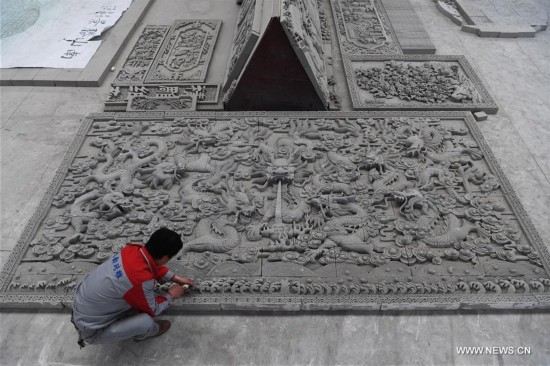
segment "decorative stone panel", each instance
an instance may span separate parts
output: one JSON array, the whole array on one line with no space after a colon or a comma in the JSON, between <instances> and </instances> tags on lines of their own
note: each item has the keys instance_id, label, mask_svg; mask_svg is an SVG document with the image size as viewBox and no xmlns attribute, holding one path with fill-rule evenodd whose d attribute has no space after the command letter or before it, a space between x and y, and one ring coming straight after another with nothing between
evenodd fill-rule
<instances>
[{"instance_id":1,"label":"decorative stone panel","mask_svg":"<svg viewBox=\"0 0 550 366\"><path fill-rule=\"evenodd\" d=\"M547 307L550 291L549 254L471 116L463 112L241 113L128 112L95 114L85 120L42 202L1 273L0 300L3 306L62 306L70 303L76 281L130 242L143 242L159 227L169 227L181 234L185 245L169 266L177 272L197 279L197 285L191 295L175 303L176 307L189 310L361 310Z\"/></svg>"},{"instance_id":2,"label":"decorative stone panel","mask_svg":"<svg viewBox=\"0 0 550 366\"><path fill-rule=\"evenodd\" d=\"M280 20L293 48L301 62L315 89L320 98L328 105L330 97L328 89L327 72L325 62L321 25L319 17L319 8L316 0L281 0L281 11Z\"/></svg>"},{"instance_id":3,"label":"decorative stone panel","mask_svg":"<svg viewBox=\"0 0 550 366\"><path fill-rule=\"evenodd\" d=\"M261 30L263 0L245 0L241 8L234 37L225 80L224 85L224 90L227 91L233 82L238 79L245 65L258 41Z\"/></svg>"},{"instance_id":4,"label":"decorative stone panel","mask_svg":"<svg viewBox=\"0 0 550 366\"><path fill-rule=\"evenodd\" d=\"M205 81L208 68L221 24L221 20L177 20L171 29L170 37L166 38L161 51L157 55L146 78L146 83L179 83L183 82L196 83L201 83Z\"/></svg>"},{"instance_id":5,"label":"decorative stone panel","mask_svg":"<svg viewBox=\"0 0 550 366\"><path fill-rule=\"evenodd\" d=\"M119 86L113 86L110 91L107 99L105 103L105 112L119 112L127 110L128 103L128 99L134 96L143 96L155 98L164 97L196 96L196 104L217 104L219 99L220 89L219 85L215 84L200 84L162 85L141 85Z\"/></svg>"},{"instance_id":6,"label":"decorative stone panel","mask_svg":"<svg viewBox=\"0 0 550 366\"><path fill-rule=\"evenodd\" d=\"M482 111L492 114L496 113L499 108L479 77L464 56L444 55L381 55L379 56L350 56L344 57L344 65L354 109L371 110L455 110Z\"/></svg>"},{"instance_id":7,"label":"decorative stone panel","mask_svg":"<svg viewBox=\"0 0 550 366\"><path fill-rule=\"evenodd\" d=\"M381 54L402 54L400 48L391 25L385 12L384 8L379 0L331 0L331 4L339 41L340 47L342 54L364 55Z\"/></svg>"}]
</instances>

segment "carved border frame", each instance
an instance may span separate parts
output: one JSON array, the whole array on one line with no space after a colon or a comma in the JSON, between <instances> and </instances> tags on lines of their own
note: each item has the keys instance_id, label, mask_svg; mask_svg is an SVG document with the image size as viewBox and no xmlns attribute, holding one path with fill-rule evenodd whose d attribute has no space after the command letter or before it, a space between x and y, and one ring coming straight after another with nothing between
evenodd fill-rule
<instances>
[{"instance_id":1,"label":"carved border frame","mask_svg":"<svg viewBox=\"0 0 550 366\"><path fill-rule=\"evenodd\" d=\"M537 231L471 114L464 112L417 112L395 112L195 112L129 112L95 113L83 119L81 126L65 154L57 171L44 197L28 223L0 274L0 308L68 308L72 301L72 294L47 293L29 294L9 294L7 287L28 245L48 211L55 193L61 185L71 163L80 148L92 124L97 120L161 120L180 117L220 118L225 117L289 117L312 118L359 118L400 116L405 117L427 117L455 119L463 119L477 142L489 167L500 180L503 192L527 237L539 252L546 272L550 272L550 252ZM263 297L253 296L237 296L229 294L191 296L174 302L173 309L190 311L257 310L296 311L330 310L334 311L345 310L372 311L405 310L511 309L550 309L550 292L534 293L500 294L496 293L466 294L433 294L419 295L401 294L383 295L379 294L367 295L330 295L316 296L284 294Z\"/></svg>"},{"instance_id":2,"label":"carved border frame","mask_svg":"<svg viewBox=\"0 0 550 366\"><path fill-rule=\"evenodd\" d=\"M399 110L404 111L408 110L429 111L440 110L457 111L483 111L490 114L496 114L498 110L498 106L488 89L465 57L461 55L387 55L357 56L343 55L343 60L345 72L352 101L353 108L357 110ZM412 103L399 103L395 104L375 103L366 103L359 98L359 91L352 63L361 61L410 61L414 62L431 61L435 61L444 62L453 61L458 63L468 78L473 82L485 102L480 103L447 103L436 104Z\"/></svg>"}]
</instances>

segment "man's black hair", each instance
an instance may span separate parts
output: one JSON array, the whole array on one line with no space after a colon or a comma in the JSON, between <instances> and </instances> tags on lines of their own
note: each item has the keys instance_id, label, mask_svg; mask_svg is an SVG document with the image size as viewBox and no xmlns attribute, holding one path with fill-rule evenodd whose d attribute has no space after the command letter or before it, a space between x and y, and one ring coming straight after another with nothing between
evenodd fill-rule
<instances>
[{"instance_id":1,"label":"man's black hair","mask_svg":"<svg viewBox=\"0 0 550 366\"><path fill-rule=\"evenodd\" d=\"M156 260L161 259L165 256L167 256L171 258L177 254L181 249L183 247L183 243L179 234L174 231L167 228L160 228L152 234L145 246L150 255Z\"/></svg>"}]
</instances>

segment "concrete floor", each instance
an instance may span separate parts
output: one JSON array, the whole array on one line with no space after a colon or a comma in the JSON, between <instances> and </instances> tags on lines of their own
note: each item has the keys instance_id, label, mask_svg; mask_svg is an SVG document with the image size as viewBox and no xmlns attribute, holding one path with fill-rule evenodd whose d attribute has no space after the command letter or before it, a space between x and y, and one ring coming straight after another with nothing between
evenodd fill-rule
<instances>
[{"instance_id":1,"label":"concrete floor","mask_svg":"<svg viewBox=\"0 0 550 366\"><path fill-rule=\"evenodd\" d=\"M0 365L152 365L190 364L195 365L259 364L263 365L332 364L478 365L546 365L550 364L550 313L541 311L495 312L427 312L364 314L188 314L168 313L165 317L173 322L172 330L163 337L137 344L131 341L112 345L89 346L80 351L68 314L48 311L4 311L0 312ZM479 125L546 244L550 246L550 57L550 31L538 33L534 39L498 39L482 38L462 32L438 11L431 0L411 0L437 49L437 54L461 54L466 56L484 80L500 105L500 112ZM101 110L109 88L107 81L101 88L1 87L1 204L2 208L0 256L2 266L38 205L84 115ZM183 2L156 0L144 20L143 24L167 24L177 18L211 17L209 12L224 13L219 6L223 0L187 0ZM456 349L461 346L531 347L531 355L459 355ZM223 34L230 39L232 34L231 24L224 24ZM223 60L215 59L210 67L223 68ZM216 79L224 75L219 71L208 77ZM550 1L539 1L550 11ZM349 106L349 98L342 103Z\"/></svg>"}]
</instances>

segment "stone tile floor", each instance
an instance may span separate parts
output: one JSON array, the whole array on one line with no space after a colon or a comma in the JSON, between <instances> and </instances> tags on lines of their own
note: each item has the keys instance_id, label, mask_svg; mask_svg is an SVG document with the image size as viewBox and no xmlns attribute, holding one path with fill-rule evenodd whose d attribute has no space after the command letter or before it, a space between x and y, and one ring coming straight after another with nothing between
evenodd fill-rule
<instances>
[{"instance_id":1,"label":"stone tile floor","mask_svg":"<svg viewBox=\"0 0 550 366\"><path fill-rule=\"evenodd\" d=\"M173 322L173 328L166 336L144 343L123 342L119 344L89 347L79 350L68 313L45 311L15 311L1 310L0 315L0 365L79 365L102 364L130 365L215 364L342 364L469 365L476 364L515 365L519 364L542 365L550 363L550 313L541 311L475 312L424 312L365 314L340 313L336 314L170 314L165 317ZM433 2L425 0L411 0L440 54L464 54L485 81L500 105L499 113L478 124L546 244L550 245L550 105L550 66L548 55L550 48L550 32L541 32L529 39L487 39L462 32L438 12ZM1 89L1 203L2 210L0 256L2 265L45 192L66 149L78 128L80 118L88 113L100 111L109 88L106 84L99 88L66 88L6 87ZM221 9L222 0L189 0L184 3L158 0L144 19L144 24L165 24L163 18L206 17L210 9ZM460 346L531 347L531 355L459 355L456 349ZM213 59L220 66L224 60Z\"/></svg>"}]
</instances>

